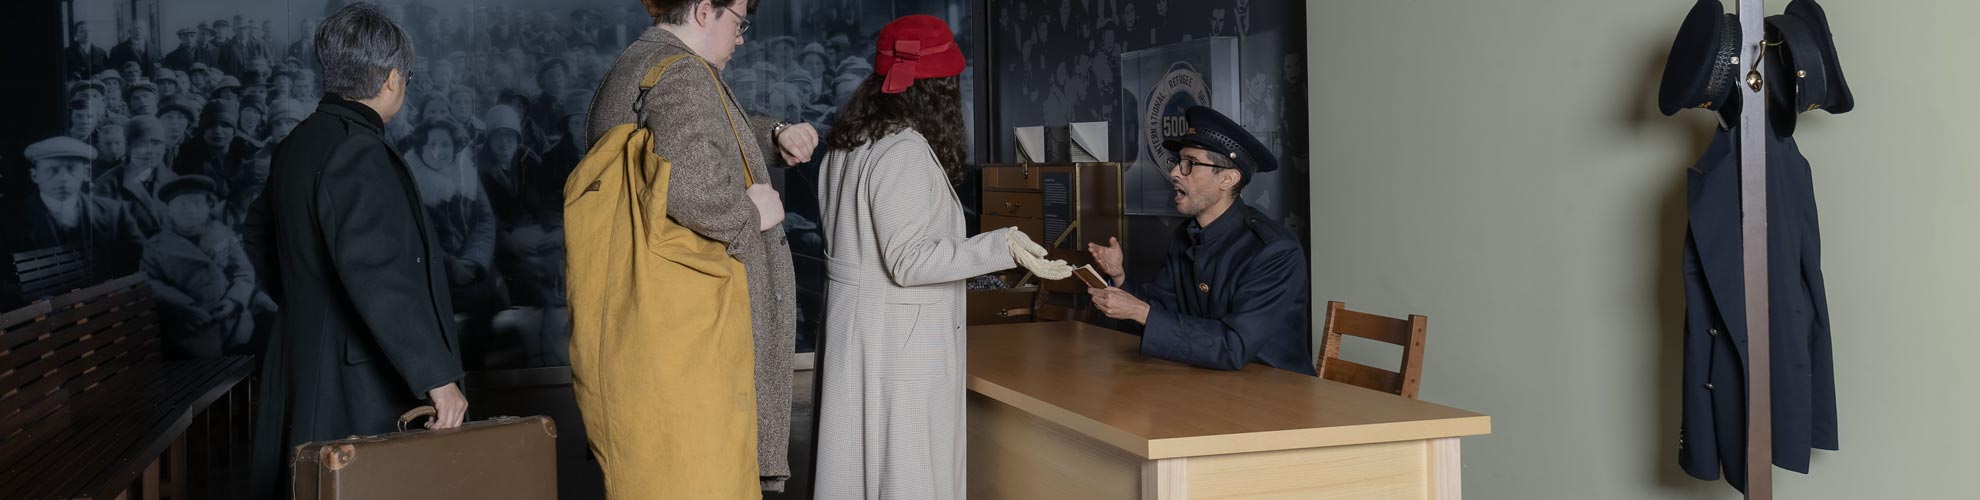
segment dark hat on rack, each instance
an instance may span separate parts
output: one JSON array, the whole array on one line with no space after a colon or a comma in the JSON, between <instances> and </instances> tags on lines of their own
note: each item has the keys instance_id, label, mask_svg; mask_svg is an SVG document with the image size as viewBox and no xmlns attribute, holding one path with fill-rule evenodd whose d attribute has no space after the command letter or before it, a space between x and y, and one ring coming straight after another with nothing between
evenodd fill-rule
<instances>
[{"instance_id":1,"label":"dark hat on rack","mask_svg":"<svg viewBox=\"0 0 1980 500\"><path fill-rule=\"evenodd\" d=\"M1183 135L1165 138L1163 147L1173 152L1186 147L1195 147L1226 157L1237 165L1247 183L1254 174L1276 170L1278 163L1269 149L1239 124L1210 107L1198 105L1185 110L1184 117L1188 128Z\"/></svg>"},{"instance_id":2,"label":"dark hat on rack","mask_svg":"<svg viewBox=\"0 0 1980 500\"><path fill-rule=\"evenodd\" d=\"M1854 103L1853 95L1848 86L1841 66L1830 26L1823 8L1813 0L1793 0L1786 8L1786 14L1798 17L1811 25L1815 30L1822 55L1825 62L1824 69L1828 77L1828 88L1829 102L1823 103L1820 108L1834 114L1845 113L1853 109Z\"/></svg>"},{"instance_id":3,"label":"dark hat on rack","mask_svg":"<svg viewBox=\"0 0 1980 500\"><path fill-rule=\"evenodd\" d=\"M1768 58L1765 62L1769 92L1769 118L1777 134L1790 137L1796 129L1799 114L1822 109L1834 114L1845 112L1853 108L1853 103L1836 58L1830 32L1814 2L1809 0L1797 0L1790 4L1787 13L1768 17Z\"/></svg>"},{"instance_id":4,"label":"dark hat on rack","mask_svg":"<svg viewBox=\"0 0 1980 500\"><path fill-rule=\"evenodd\" d=\"M1740 31L1736 16L1726 13L1719 0L1699 0L1684 20L1673 42L1660 86L1659 105L1661 112L1668 116L1689 108L1720 110L1734 97L1734 85L1740 78L1738 62Z\"/></svg>"}]
</instances>

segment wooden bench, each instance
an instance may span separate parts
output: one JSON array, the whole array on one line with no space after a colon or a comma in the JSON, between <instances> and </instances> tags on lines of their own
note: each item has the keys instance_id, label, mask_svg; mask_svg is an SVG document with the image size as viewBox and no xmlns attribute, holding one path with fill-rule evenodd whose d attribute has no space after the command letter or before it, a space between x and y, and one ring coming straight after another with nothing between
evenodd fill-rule
<instances>
[{"instance_id":1,"label":"wooden bench","mask_svg":"<svg viewBox=\"0 0 1980 500\"><path fill-rule=\"evenodd\" d=\"M144 275L133 275L32 303L24 308L0 314L0 499L223 498L239 496L245 480L252 388L246 381L253 371L252 356L166 362L161 359L158 316Z\"/></svg>"}]
</instances>

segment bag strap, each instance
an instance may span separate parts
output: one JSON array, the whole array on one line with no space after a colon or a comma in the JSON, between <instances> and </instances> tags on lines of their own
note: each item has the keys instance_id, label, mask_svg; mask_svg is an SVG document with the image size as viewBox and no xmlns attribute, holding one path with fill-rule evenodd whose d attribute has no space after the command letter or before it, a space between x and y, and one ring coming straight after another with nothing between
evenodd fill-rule
<instances>
[{"instance_id":1,"label":"bag strap","mask_svg":"<svg viewBox=\"0 0 1980 500\"><path fill-rule=\"evenodd\" d=\"M722 98L721 106L728 121L737 147L738 153L744 164L745 188L755 185L752 169L741 141L739 130L736 125L736 121L730 108L734 100L728 93L726 86L715 72L712 66L705 60L697 58L708 73Z\"/></svg>"},{"instance_id":2,"label":"bag strap","mask_svg":"<svg viewBox=\"0 0 1980 500\"><path fill-rule=\"evenodd\" d=\"M636 99L634 112L637 118L635 123L643 123L643 117L647 95L650 90L655 87L660 79L671 65L680 60L690 56L686 54L678 54L664 59L648 70L640 82Z\"/></svg>"}]
</instances>

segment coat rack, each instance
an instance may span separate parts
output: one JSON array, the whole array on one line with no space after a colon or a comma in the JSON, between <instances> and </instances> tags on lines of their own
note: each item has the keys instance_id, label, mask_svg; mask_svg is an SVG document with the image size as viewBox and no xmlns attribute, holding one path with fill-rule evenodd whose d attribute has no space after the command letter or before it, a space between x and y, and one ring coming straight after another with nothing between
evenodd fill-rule
<instances>
[{"instance_id":1,"label":"coat rack","mask_svg":"<svg viewBox=\"0 0 1980 500\"><path fill-rule=\"evenodd\" d=\"M1742 93L1740 119L1740 177L1741 223L1748 347L1747 380L1748 399L1747 472L1746 499L1772 500L1772 440L1770 320L1768 276L1768 229L1766 181L1766 108L1765 87L1759 65L1765 47L1764 0L1739 0L1737 11L1741 29L1740 66L1751 68L1738 87Z\"/></svg>"}]
</instances>

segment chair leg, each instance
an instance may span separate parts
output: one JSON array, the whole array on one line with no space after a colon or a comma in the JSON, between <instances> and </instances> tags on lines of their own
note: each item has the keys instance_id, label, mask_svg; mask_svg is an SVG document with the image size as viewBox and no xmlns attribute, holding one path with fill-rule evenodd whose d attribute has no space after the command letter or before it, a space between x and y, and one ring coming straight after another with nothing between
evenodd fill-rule
<instances>
[{"instance_id":1,"label":"chair leg","mask_svg":"<svg viewBox=\"0 0 1980 500\"><path fill-rule=\"evenodd\" d=\"M144 500L159 500L160 472L160 460L155 460L148 465L142 475L140 497Z\"/></svg>"},{"instance_id":2,"label":"chair leg","mask_svg":"<svg viewBox=\"0 0 1980 500\"><path fill-rule=\"evenodd\" d=\"M164 455L163 484L161 488L161 493L164 497L174 500L189 500L187 493L187 466L186 437L182 434L169 446Z\"/></svg>"}]
</instances>

